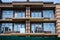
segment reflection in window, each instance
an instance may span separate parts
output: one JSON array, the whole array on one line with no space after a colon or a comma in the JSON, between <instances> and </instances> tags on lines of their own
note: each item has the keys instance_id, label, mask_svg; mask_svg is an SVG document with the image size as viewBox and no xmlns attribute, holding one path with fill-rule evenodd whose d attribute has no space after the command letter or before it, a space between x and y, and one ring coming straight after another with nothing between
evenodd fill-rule
<instances>
[{"instance_id":1,"label":"reflection in window","mask_svg":"<svg viewBox=\"0 0 60 40\"><path fill-rule=\"evenodd\" d=\"M44 23L44 31L47 32L55 33L55 24L53 23Z\"/></svg>"},{"instance_id":2,"label":"reflection in window","mask_svg":"<svg viewBox=\"0 0 60 40\"><path fill-rule=\"evenodd\" d=\"M54 19L54 14L53 10L43 10L43 17L46 18Z\"/></svg>"},{"instance_id":3,"label":"reflection in window","mask_svg":"<svg viewBox=\"0 0 60 40\"><path fill-rule=\"evenodd\" d=\"M12 23L2 23L2 29L0 29L4 32L11 32L12 30Z\"/></svg>"},{"instance_id":4,"label":"reflection in window","mask_svg":"<svg viewBox=\"0 0 60 40\"><path fill-rule=\"evenodd\" d=\"M14 32L19 33L25 33L25 24L14 24Z\"/></svg>"},{"instance_id":5,"label":"reflection in window","mask_svg":"<svg viewBox=\"0 0 60 40\"><path fill-rule=\"evenodd\" d=\"M34 18L41 18L41 16L42 16L40 11L32 11L31 13L31 17Z\"/></svg>"},{"instance_id":6,"label":"reflection in window","mask_svg":"<svg viewBox=\"0 0 60 40\"><path fill-rule=\"evenodd\" d=\"M15 12L15 18L25 18L25 12L23 11L19 11Z\"/></svg>"},{"instance_id":7,"label":"reflection in window","mask_svg":"<svg viewBox=\"0 0 60 40\"><path fill-rule=\"evenodd\" d=\"M13 11L9 10L3 10L2 14L2 18L3 20L7 18L12 18L13 16Z\"/></svg>"},{"instance_id":8,"label":"reflection in window","mask_svg":"<svg viewBox=\"0 0 60 40\"><path fill-rule=\"evenodd\" d=\"M38 33L42 32L42 24L40 23L32 23L31 26L31 32L34 33Z\"/></svg>"}]
</instances>

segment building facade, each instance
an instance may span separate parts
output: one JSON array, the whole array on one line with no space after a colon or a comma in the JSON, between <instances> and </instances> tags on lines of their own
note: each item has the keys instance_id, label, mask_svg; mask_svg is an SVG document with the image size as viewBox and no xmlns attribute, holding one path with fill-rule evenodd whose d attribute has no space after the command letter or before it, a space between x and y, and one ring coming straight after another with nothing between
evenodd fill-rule
<instances>
[{"instance_id":1,"label":"building facade","mask_svg":"<svg viewBox=\"0 0 60 40\"><path fill-rule=\"evenodd\" d=\"M8 3L4 2L6 3L1 2L0 5L0 35L7 36L13 35L22 36L50 36L48 37L52 36L51 37L53 36L60 37L60 4L56 3L58 4L54 4L53 2L28 2L30 1L24 2L19 2L13 1L12 3Z\"/></svg>"}]
</instances>

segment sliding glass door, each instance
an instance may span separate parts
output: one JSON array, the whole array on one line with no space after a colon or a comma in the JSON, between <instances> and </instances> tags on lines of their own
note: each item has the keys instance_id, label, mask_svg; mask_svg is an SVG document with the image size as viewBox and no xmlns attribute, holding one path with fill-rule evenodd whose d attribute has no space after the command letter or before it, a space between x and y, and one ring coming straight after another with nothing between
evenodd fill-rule
<instances>
[{"instance_id":1,"label":"sliding glass door","mask_svg":"<svg viewBox=\"0 0 60 40\"><path fill-rule=\"evenodd\" d=\"M25 33L25 24L16 24L15 22L14 27L14 32L19 33Z\"/></svg>"}]
</instances>

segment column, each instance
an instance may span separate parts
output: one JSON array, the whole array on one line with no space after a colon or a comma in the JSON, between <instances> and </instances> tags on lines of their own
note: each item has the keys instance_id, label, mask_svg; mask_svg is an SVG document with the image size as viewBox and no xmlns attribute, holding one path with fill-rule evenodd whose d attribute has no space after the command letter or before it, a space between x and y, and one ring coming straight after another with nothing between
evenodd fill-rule
<instances>
[{"instance_id":1,"label":"column","mask_svg":"<svg viewBox=\"0 0 60 40\"><path fill-rule=\"evenodd\" d=\"M28 20L26 20L26 33L30 33L30 21Z\"/></svg>"},{"instance_id":2,"label":"column","mask_svg":"<svg viewBox=\"0 0 60 40\"><path fill-rule=\"evenodd\" d=\"M26 20L26 33L30 33L30 20L28 20L30 19ZM26 7L26 18L30 18L30 7Z\"/></svg>"},{"instance_id":3,"label":"column","mask_svg":"<svg viewBox=\"0 0 60 40\"><path fill-rule=\"evenodd\" d=\"M26 7L26 18L30 18L30 7Z\"/></svg>"}]
</instances>

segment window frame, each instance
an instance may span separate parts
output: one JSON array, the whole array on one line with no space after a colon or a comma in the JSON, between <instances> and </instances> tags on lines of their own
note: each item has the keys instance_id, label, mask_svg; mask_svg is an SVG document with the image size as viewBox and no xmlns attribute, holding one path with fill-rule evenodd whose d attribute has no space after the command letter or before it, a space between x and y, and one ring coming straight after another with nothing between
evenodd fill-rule
<instances>
[{"instance_id":1,"label":"window frame","mask_svg":"<svg viewBox=\"0 0 60 40\"><path fill-rule=\"evenodd\" d=\"M15 11L11 10L7 9L8 10L2 10L2 14L1 19L4 20L7 18L5 16L3 19L3 11L11 11L12 13L13 14L15 14L13 12ZM13 19L13 15L12 14L12 16ZM10 16L9 18L11 18Z\"/></svg>"},{"instance_id":2,"label":"window frame","mask_svg":"<svg viewBox=\"0 0 60 40\"><path fill-rule=\"evenodd\" d=\"M44 17L43 13L44 15L43 11L49 11L47 10L52 11L53 11L53 18L54 16L53 20L55 17L55 10L53 9L44 9L42 10L42 14L43 16L41 17L47 18L45 17ZM49 19L52 20L50 17L49 15Z\"/></svg>"},{"instance_id":3,"label":"window frame","mask_svg":"<svg viewBox=\"0 0 60 40\"><path fill-rule=\"evenodd\" d=\"M3 11L12 11L13 12L12 15L13 13L12 18L15 18L15 12L17 12L21 11L25 13L24 16L25 17L18 17L21 18L25 18L26 16L26 10L24 9L20 10L22 9L16 10L8 9L3 9L2 12L1 16L2 14L1 19L4 20L5 20L6 17L3 18ZM9 18L11 18L10 16Z\"/></svg>"},{"instance_id":4,"label":"window frame","mask_svg":"<svg viewBox=\"0 0 60 40\"><path fill-rule=\"evenodd\" d=\"M13 23L1 23L1 32L3 30L3 26L4 26L4 30L3 33L5 33L5 32L12 32ZM10 27L9 24L11 25L11 31L8 30L8 31L5 31L5 26L9 26ZM4 26L4 25L6 25Z\"/></svg>"},{"instance_id":5,"label":"window frame","mask_svg":"<svg viewBox=\"0 0 60 40\"><path fill-rule=\"evenodd\" d=\"M42 18L43 15L41 14L43 14L41 9L31 9L30 12L30 17L33 18ZM42 17L32 17L31 13L32 15L32 12L42 12L40 13L41 15L40 16Z\"/></svg>"},{"instance_id":6,"label":"window frame","mask_svg":"<svg viewBox=\"0 0 60 40\"><path fill-rule=\"evenodd\" d=\"M39 22L31 22L30 25L30 33L33 33L31 27L32 29L32 24L38 24L36 23L41 24L42 28L42 32L43 30L43 23ZM36 32L35 31L35 33L36 33Z\"/></svg>"},{"instance_id":7,"label":"window frame","mask_svg":"<svg viewBox=\"0 0 60 40\"><path fill-rule=\"evenodd\" d=\"M51 23L49 24L53 23L54 25L55 30L54 30L56 34L56 23L54 22L44 22L43 25L43 31L44 29L44 23ZM52 32L51 31L51 33L52 33Z\"/></svg>"},{"instance_id":8,"label":"window frame","mask_svg":"<svg viewBox=\"0 0 60 40\"><path fill-rule=\"evenodd\" d=\"M20 18L25 18L26 16L26 11L24 10L14 10L14 16L13 14L14 18L18 18L16 17L15 16L15 12L24 12L24 17L17 17Z\"/></svg>"},{"instance_id":9,"label":"window frame","mask_svg":"<svg viewBox=\"0 0 60 40\"><path fill-rule=\"evenodd\" d=\"M26 24L24 23L14 23L13 25L17 24L15 25L24 24L25 32L26 34ZM15 32L15 31L14 30L14 32Z\"/></svg>"},{"instance_id":10,"label":"window frame","mask_svg":"<svg viewBox=\"0 0 60 40\"><path fill-rule=\"evenodd\" d=\"M42 26L42 31L45 31L44 30L44 23L51 23L49 24L54 23L55 30L54 30L56 34L56 23L54 22L31 22L30 25L30 33L33 33L31 27L32 29L31 24L35 24L40 23ZM43 32L43 33L44 33L45 32Z\"/></svg>"}]
</instances>

